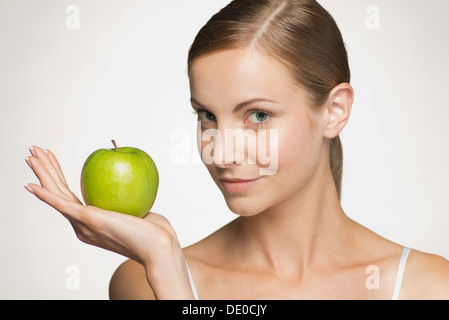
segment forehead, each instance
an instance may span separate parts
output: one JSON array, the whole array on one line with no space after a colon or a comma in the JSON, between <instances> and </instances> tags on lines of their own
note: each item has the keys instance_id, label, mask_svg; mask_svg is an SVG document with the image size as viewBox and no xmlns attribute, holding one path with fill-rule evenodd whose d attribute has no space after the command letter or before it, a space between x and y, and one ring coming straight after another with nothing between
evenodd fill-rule
<instances>
[{"instance_id":1,"label":"forehead","mask_svg":"<svg viewBox=\"0 0 449 320\"><path fill-rule=\"evenodd\" d=\"M266 59L265 57L254 50L242 49L233 49L231 50L221 51L206 55L198 59L192 64L189 74L191 96L205 104L213 104L220 103L225 101L232 104L236 104L249 98L261 97L279 101L294 97L303 96L298 87L291 85L291 81L289 75L282 69Z\"/></svg>"}]
</instances>

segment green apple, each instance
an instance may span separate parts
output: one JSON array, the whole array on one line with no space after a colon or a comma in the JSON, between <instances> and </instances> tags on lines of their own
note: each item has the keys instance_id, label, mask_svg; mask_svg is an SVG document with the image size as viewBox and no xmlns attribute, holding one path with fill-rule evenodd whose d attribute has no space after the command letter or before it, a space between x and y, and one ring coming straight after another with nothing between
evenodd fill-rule
<instances>
[{"instance_id":1,"label":"green apple","mask_svg":"<svg viewBox=\"0 0 449 320\"><path fill-rule=\"evenodd\" d=\"M157 168L151 157L146 153L140 149L129 147L117 147L113 139L114 148L110 149L101 149L94 152L88 157L84 164L81 175L81 190L83 198L86 204L98 207L105 210L114 211L131 215L138 217L144 217L150 210L154 203L157 193L159 182L159 177Z\"/></svg>"}]
</instances>

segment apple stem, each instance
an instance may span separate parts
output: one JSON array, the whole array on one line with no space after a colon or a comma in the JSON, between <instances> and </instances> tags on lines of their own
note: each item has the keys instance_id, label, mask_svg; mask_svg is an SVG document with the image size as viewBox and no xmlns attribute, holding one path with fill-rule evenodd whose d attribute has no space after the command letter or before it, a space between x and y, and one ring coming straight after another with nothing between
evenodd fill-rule
<instances>
[{"instance_id":1,"label":"apple stem","mask_svg":"<svg viewBox=\"0 0 449 320\"><path fill-rule=\"evenodd\" d=\"M119 151L116 144L115 140L111 140L111 141L113 144L117 152L118 151Z\"/></svg>"}]
</instances>

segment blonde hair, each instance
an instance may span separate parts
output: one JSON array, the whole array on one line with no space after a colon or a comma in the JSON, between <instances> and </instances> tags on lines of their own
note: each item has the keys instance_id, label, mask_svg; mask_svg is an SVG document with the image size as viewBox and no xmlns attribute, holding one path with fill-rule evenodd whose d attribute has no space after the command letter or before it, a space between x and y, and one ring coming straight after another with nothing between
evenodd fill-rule
<instances>
[{"instance_id":1,"label":"blonde hair","mask_svg":"<svg viewBox=\"0 0 449 320\"><path fill-rule=\"evenodd\" d=\"M350 72L347 53L340 30L332 16L319 4L314 0L234 0L216 14L201 28L189 50L188 59L188 69L189 71L194 61L202 56L222 50L246 47L251 47L267 57L276 63L290 74L293 81L307 92L310 104L314 108L319 108L326 102L332 89L341 83L350 83ZM341 199L341 189L343 165L343 153L340 136L331 139L329 154L329 162L339 199Z\"/></svg>"}]
</instances>

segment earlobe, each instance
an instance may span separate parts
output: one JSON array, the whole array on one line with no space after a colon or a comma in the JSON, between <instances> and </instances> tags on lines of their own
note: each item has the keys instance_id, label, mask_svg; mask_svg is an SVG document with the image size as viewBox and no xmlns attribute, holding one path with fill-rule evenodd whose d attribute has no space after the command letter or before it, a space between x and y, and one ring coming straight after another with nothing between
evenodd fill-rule
<instances>
[{"instance_id":1,"label":"earlobe","mask_svg":"<svg viewBox=\"0 0 449 320\"><path fill-rule=\"evenodd\" d=\"M328 99L326 103L326 107L328 115L328 119L325 126L325 130L324 134L326 138L332 139L339 135L345 126L349 119L351 111L353 100L354 95L352 87L347 83L342 83L334 88L331 92Z\"/></svg>"}]
</instances>

